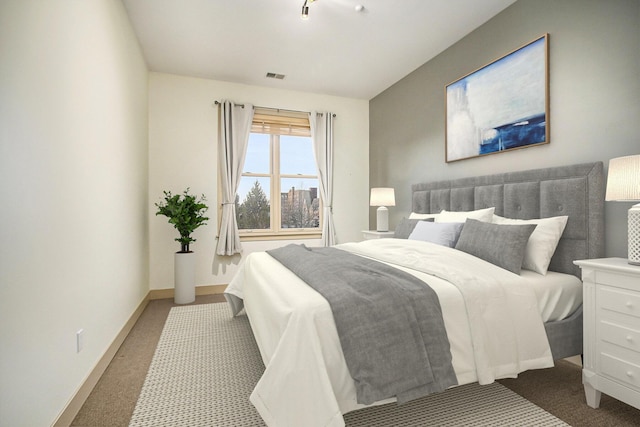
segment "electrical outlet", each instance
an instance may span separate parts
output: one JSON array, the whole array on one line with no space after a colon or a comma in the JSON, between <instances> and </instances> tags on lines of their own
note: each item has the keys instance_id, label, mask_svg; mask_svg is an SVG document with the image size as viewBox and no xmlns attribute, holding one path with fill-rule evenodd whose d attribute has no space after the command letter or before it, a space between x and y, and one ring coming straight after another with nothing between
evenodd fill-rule
<instances>
[{"instance_id":1,"label":"electrical outlet","mask_svg":"<svg viewBox=\"0 0 640 427\"><path fill-rule=\"evenodd\" d=\"M83 349L84 341L84 331L85 330L81 329L77 331L76 335L77 353L78 353Z\"/></svg>"}]
</instances>

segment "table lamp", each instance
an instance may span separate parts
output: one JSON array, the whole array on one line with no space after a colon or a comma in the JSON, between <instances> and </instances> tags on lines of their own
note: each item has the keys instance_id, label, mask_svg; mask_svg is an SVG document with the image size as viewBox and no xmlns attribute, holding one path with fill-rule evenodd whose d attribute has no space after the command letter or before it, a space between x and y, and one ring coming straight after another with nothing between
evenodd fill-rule
<instances>
[{"instance_id":1,"label":"table lamp","mask_svg":"<svg viewBox=\"0 0 640 427\"><path fill-rule=\"evenodd\" d=\"M610 201L640 201L640 155L629 156L616 158L610 160L609 165L605 200ZM628 211L628 264L640 265L640 203L632 206Z\"/></svg>"},{"instance_id":2,"label":"table lamp","mask_svg":"<svg viewBox=\"0 0 640 427\"><path fill-rule=\"evenodd\" d=\"M376 231L388 231L389 227L387 206L395 206L395 197L393 188L372 188L370 196L370 206L379 206L377 210Z\"/></svg>"}]
</instances>

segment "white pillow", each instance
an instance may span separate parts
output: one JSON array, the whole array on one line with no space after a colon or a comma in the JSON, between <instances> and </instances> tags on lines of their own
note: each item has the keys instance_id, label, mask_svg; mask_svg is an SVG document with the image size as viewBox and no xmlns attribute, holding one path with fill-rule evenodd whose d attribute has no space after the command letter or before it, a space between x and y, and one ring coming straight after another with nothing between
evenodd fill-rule
<instances>
[{"instance_id":1,"label":"white pillow","mask_svg":"<svg viewBox=\"0 0 640 427\"><path fill-rule=\"evenodd\" d=\"M481 221L488 222L492 222L492 218L494 213L495 207L488 208L472 211L466 211L454 212L450 211L442 210L439 215L435 218L435 222L459 222L464 223L467 218L475 219Z\"/></svg>"},{"instance_id":2,"label":"white pillow","mask_svg":"<svg viewBox=\"0 0 640 427\"><path fill-rule=\"evenodd\" d=\"M411 211L409 218L410 219L417 219L422 220L434 218L434 219L440 214L423 214L412 212Z\"/></svg>"},{"instance_id":3,"label":"white pillow","mask_svg":"<svg viewBox=\"0 0 640 427\"><path fill-rule=\"evenodd\" d=\"M493 222L499 224L536 224L536 228L529 238L525 251L522 268L546 275L550 262L567 223L568 216L561 216L538 219L524 220L504 218L493 214Z\"/></svg>"},{"instance_id":4,"label":"white pillow","mask_svg":"<svg viewBox=\"0 0 640 427\"><path fill-rule=\"evenodd\" d=\"M453 247L455 246L465 223L439 223L424 221L419 221L407 239L412 240L417 240L429 242L444 246Z\"/></svg>"}]
</instances>

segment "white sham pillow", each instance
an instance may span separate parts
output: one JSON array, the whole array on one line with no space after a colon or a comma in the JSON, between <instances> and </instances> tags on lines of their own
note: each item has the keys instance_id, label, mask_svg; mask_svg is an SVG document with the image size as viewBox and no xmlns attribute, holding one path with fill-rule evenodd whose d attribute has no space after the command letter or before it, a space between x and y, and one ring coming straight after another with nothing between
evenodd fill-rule
<instances>
[{"instance_id":1,"label":"white sham pillow","mask_svg":"<svg viewBox=\"0 0 640 427\"><path fill-rule=\"evenodd\" d=\"M536 224L536 228L529 238L525 251L522 268L546 275L551 259L566 226L568 216L561 216L538 219L525 220L511 219L493 215L493 223L500 224Z\"/></svg>"},{"instance_id":2,"label":"white sham pillow","mask_svg":"<svg viewBox=\"0 0 640 427\"><path fill-rule=\"evenodd\" d=\"M491 207L489 208L482 209L471 211L461 211L457 212L442 210L439 215L435 218L435 222L459 222L463 223L469 218L474 219L485 222L492 222L493 215L496 207Z\"/></svg>"},{"instance_id":3,"label":"white sham pillow","mask_svg":"<svg viewBox=\"0 0 640 427\"><path fill-rule=\"evenodd\" d=\"M409 219L417 219L421 220L430 219L434 219L440 214L423 214L412 212L411 212L409 216Z\"/></svg>"},{"instance_id":4,"label":"white sham pillow","mask_svg":"<svg viewBox=\"0 0 640 427\"><path fill-rule=\"evenodd\" d=\"M417 240L434 243L442 246L455 247L463 227L465 223L460 223L456 222L452 223L440 223L430 222L422 220L418 222L408 238L410 240Z\"/></svg>"}]
</instances>

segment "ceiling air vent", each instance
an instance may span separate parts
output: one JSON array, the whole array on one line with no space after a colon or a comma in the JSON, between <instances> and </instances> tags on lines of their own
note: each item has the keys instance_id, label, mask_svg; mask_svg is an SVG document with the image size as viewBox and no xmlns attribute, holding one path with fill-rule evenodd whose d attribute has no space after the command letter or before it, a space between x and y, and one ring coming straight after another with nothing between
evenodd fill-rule
<instances>
[{"instance_id":1,"label":"ceiling air vent","mask_svg":"<svg viewBox=\"0 0 640 427\"><path fill-rule=\"evenodd\" d=\"M269 72L267 72L266 75L267 78L279 79L281 80L285 78L285 76L284 74L280 74Z\"/></svg>"}]
</instances>

